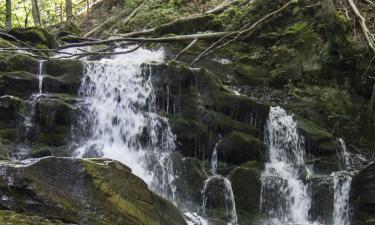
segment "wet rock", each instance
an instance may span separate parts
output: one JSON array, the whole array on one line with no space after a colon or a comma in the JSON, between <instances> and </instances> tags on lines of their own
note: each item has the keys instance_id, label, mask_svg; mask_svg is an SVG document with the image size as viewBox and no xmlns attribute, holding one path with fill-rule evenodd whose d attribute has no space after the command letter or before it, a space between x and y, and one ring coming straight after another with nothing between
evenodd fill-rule
<instances>
[{"instance_id":1,"label":"wet rock","mask_svg":"<svg viewBox=\"0 0 375 225\"><path fill-rule=\"evenodd\" d=\"M23 103L23 102L20 98L8 95L6 95L0 97L0 120L7 121L15 122L15 121L17 118L18 111L21 106Z\"/></svg>"},{"instance_id":2,"label":"wet rock","mask_svg":"<svg viewBox=\"0 0 375 225\"><path fill-rule=\"evenodd\" d=\"M309 149L313 151L310 153L316 156L320 156L329 155L335 154L339 148L337 140L325 129L319 126L308 120L300 118L297 118L299 128L301 132L305 137L307 139L307 143L309 143L314 146L308 146Z\"/></svg>"},{"instance_id":3,"label":"wet rock","mask_svg":"<svg viewBox=\"0 0 375 225\"><path fill-rule=\"evenodd\" d=\"M223 161L235 164L240 164L249 161L254 160L264 162L265 146L262 141L247 134L241 132L233 131L224 136L224 137L218 148L219 155L219 159Z\"/></svg>"},{"instance_id":4,"label":"wet rock","mask_svg":"<svg viewBox=\"0 0 375 225\"><path fill-rule=\"evenodd\" d=\"M0 95L11 95L24 98L28 98L34 91L38 89L38 80L36 76L28 72L22 71L18 71L16 72L8 72L0 74Z\"/></svg>"},{"instance_id":5,"label":"wet rock","mask_svg":"<svg viewBox=\"0 0 375 225\"><path fill-rule=\"evenodd\" d=\"M332 217L334 205L333 181L332 177L326 176L328 177L313 177L308 180L311 191L311 207L309 213L312 221L318 221L323 224L332 224Z\"/></svg>"},{"instance_id":6,"label":"wet rock","mask_svg":"<svg viewBox=\"0 0 375 225\"><path fill-rule=\"evenodd\" d=\"M133 175L129 168L115 161L104 159L87 159L57 158L49 157L27 163L23 162L19 164L5 163L0 164L1 175L0 182L0 206L16 213L26 213L30 216L36 216L51 220L60 220L66 223L98 225L111 224L130 224L135 223L145 225L157 224L166 225L185 224L180 213L172 204L150 191L145 183L139 178Z\"/></svg>"},{"instance_id":7,"label":"wet rock","mask_svg":"<svg viewBox=\"0 0 375 225\"><path fill-rule=\"evenodd\" d=\"M82 76L84 68L82 62L78 60L60 59L50 59L45 62L44 67L44 72L49 75L56 77L69 75L70 76L76 76L80 78Z\"/></svg>"},{"instance_id":8,"label":"wet rock","mask_svg":"<svg viewBox=\"0 0 375 225\"><path fill-rule=\"evenodd\" d=\"M350 194L350 202L353 207L353 224L364 225L369 225L374 223L375 219L375 163L371 163L371 164L367 166L363 169L353 178L352 185L352 190Z\"/></svg>"},{"instance_id":9,"label":"wet rock","mask_svg":"<svg viewBox=\"0 0 375 225\"><path fill-rule=\"evenodd\" d=\"M238 167L231 171L229 178L232 184L233 191L235 198L237 214L239 220L239 224L253 224L256 219L258 218L259 214L261 190L261 184L260 177L261 173L255 161L251 161Z\"/></svg>"}]
</instances>

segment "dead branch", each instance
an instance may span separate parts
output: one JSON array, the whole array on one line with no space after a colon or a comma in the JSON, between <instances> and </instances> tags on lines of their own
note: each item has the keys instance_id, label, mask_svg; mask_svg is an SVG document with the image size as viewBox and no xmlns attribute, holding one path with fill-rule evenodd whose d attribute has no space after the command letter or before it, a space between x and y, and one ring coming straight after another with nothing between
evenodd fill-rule
<instances>
[{"instance_id":1,"label":"dead branch","mask_svg":"<svg viewBox=\"0 0 375 225\"><path fill-rule=\"evenodd\" d=\"M84 35L82 36L85 38L90 36L113 21L113 18L111 17L99 25L95 27L95 28L88 32ZM134 17L139 10L143 7L144 3L141 3L138 7L131 12L124 22L124 24L127 24L130 20L130 19Z\"/></svg>"},{"instance_id":2,"label":"dead branch","mask_svg":"<svg viewBox=\"0 0 375 225\"><path fill-rule=\"evenodd\" d=\"M224 11L231 6L240 2L242 1L240 0L231 0L233 1L225 2L214 8L205 12L207 14L216 14L220 13Z\"/></svg>"},{"instance_id":3,"label":"dead branch","mask_svg":"<svg viewBox=\"0 0 375 225\"><path fill-rule=\"evenodd\" d=\"M363 33L368 44L368 45L375 55L375 45L372 34L370 32L366 25L366 20L361 14L353 1L354 0L348 0L348 2L352 9L358 19Z\"/></svg>"},{"instance_id":4,"label":"dead branch","mask_svg":"<svg viewBox=\"0 0 375 225\"><path fill-rule=\"evenodd\" d=\"M18 39L12 35L8 34L4 32L1 32L0 30L0 36L3 36L7 38L11 39L16 42L21 44L21 45L25 46L29 48L33 48L31 46L24 42Z\"/></svg>"},{"instance_id":5,"label":"dead branch","mask_svg":"<svg viewBox=\"0 0 375 225\"><path fill-rule=\"evenodd\" d=\"M48 59L48 57L40 55L36 55L32 53L27 52L20 50L23 52L19 52L25 55L27 55L34 58L47 59ZM5 53L13 53L14 55L15 51L13 50L0 49L0 52ZM20 51L19 49L18 52Z\"/></svg>"},{"instance_id":6,"label":"dead branch","mask_svg":"<svg viewBox=\"0 0 375 225\"><path fill-rule=\"evenodd\" d=\"M77 58L77 59L89 56L98 55L102 56L109 55L116 55L127 54L135 51L139 49L144 44L140 44L136 47L126 51L112 52L105 52L100 50L96 51L89 51L85 50L81 53L70 53L66 56L57 57L58 59L62 59Z\"/></svg>"},{"instance_id":7,"label":"dead branch","mask_svg":"<svg viewBox=\"0 0 375 225\"><path fill-rule=\"evenodd\" d=\"M60 49L64 49L74 47L81 47L86 46L101 45L113 43L124 42L155 42L159 43L174 42L187 41L197 39L212 39L221 37L226 35L230 32L213 32L211 33L190 34L188 35L177 35L168 37L154 38L139 38L125 37L109 39L104 40L92 41L71 44L60 46L59 50Z\"/></svg>"},{"instance_id":8,"label":"dead branch","mask_svg":"<svg viewBox=\"0 0 375 225\"><path fill-rule=\"evenodd\" d=\"M268 14L253 24L252 26L248 27L248 25L247 25L238 32L233 32L228 34L228 36L235 35L236 35L234 38L229 40L221 45L217 46L220 42L224 40L226 38L221 38L220 40L216 42L208 48L197 57L196 57L190 65L191 68L195 63L196 63L211 54L215 51L226 46L242 37L242 36L246 34L248 36L252 34L247 34L253 32L257 27L261 25L269 19L282 12L286 9L293 4L297 3L297 1L296 0L292 0L280 7L279 9Z\"/></svg>"},{"instance_id":9,"label":"dead branch","mask_svg":"<svg viewBox=\"0 0 375 225\"><path fill-rule=\"evenodd\" d=\"M179 53L175 56L174 60L177 60L180 56L191 48L199 39L197 38L195 39L186 47Z\"/></svg>"}]
</instances>

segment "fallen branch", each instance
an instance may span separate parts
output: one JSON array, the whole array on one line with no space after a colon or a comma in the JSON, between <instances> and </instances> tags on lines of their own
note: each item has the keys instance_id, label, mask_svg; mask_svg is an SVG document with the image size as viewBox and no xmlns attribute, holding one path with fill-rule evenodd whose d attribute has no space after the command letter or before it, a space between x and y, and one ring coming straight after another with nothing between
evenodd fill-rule
<instances>
[{"instance_id":1,"label":"fallen branch","mask_svg":"<svg viewBox=\"0 0 375 225\"><path fill-rule=\"evenodd\" d=\"M41 55L37 55L27 52L20 50L22 51L21 53L25 55L27 55L31 57L44 59L48 59L49 58ZM15 53L15 51L13 50L0 49L0 52L5 53Z\"/></svg>"},{"instance_id":2,"label":"fallen branch","mask_svg":"<svg viewBox=\"0 0 375 225\"><path fill-rule=\"evenodd\" d=\"M85 38L90 36L113 21L113 19L112 17L101 23L101 24L90 31L88 32L84 35L82 36ZM139 10L143 7L144 3L141 3L138 7L131 12L124 22L124 24L128 23L130 19L134 17ZM117 16L116 18L118 18Z\"/></svg>"},{"instance_id":3,"label":"fallen branch","mask_svg":"<svg viewBox=\"0 0 375 225\"><path fill-rule=\"evenodd\" d=\"M23 45L24 46L31 48L32 48L31 46L24 42L9 34L2 32L0 32L0 35L13 40L14 41Z\"/></svg>"},{"instance_id":4,"label":"fallen branch","mask_svg":"<svg viewBox=\"0 0 375 225\"><path fill-rule=\"evenodd\" d=\"M214 8L205 12L207 14L217 14L222 12L231 6L240 2L242 1L240 0L231 0L233 1L225 2Z\"/></svg>"},{"instance_id":5,"label":"fallen branch","mask_svg":"<svg viewBox=\"0 0 375 225\"><path fill-rule=\"evenodd\" d=\"M132 49L126 51L112 52L105 52L98 50L100 51L87 51L85 50L81 53L69 53L69 55L67 56L56 57L59 59L62 59L77 58L77 59L89 56L98 55L102 56L109 55L116 55L127 54L135 51L139 49L143 44L141 44L136 47Z\"/></svg>"},{"instance_id":6,"label":"fallen branch","mask_svg":"<svg viewBox=\"0 0 375 225\"><path fill-rule=\"evenodd\" d=\"M372 34L370 32L366 25L366 20L361 14L353 1L354 0L348 0L349 4L351 7L353 11L358 19L363 33L368 44L368 45L375 55L375 45Z\"/></svg>"},{"instance_id":7,"label":"fallen branch","mask_svg":"<svg viewBox=\"0 0 375 225\"><path fill-rule=\"evenodd\" d=\"M186 47L179 53L175 56L174 60L177 60L180 56L191 48L199 39L197 38L195 39Z\"/></svg>"},{"instance_id":8,"label":"fallen branch","mask_svg":"<svg viewBox=\"0 0 375 225\"><path fill-rule=\"evenodd\" d=\"M198 34L182 35L177 35L169 37L153 38L141 38L125 37L109 39L105 40L91 41L84 42L65 45L59 47L59 49L64 49L74 47L80 47L87 46L100 45L113 43L120 42L158 42L156 43L174 42L187 41L197 39L212 39L224 36L228 34L230 32L214 32L210 33L202 33Z\"/></svg>"},{"instance_id":9,"label":"fallen branch","mask_svg":"<svg viewBox=\"0 0 375 225\"><path fill-rule=\"evenodd\" d=\"M244 27L238 32L233 32L226 35L229 36L236 35L234 38L228 41L221 45L217 46L220 42L224 40L226 38L222 38L216 42L195 58L190 65L191 68L195 63L196 63L211 54L215 51L226 46L242 37L243 35L253 31L259 26L269 19L270 18L282 12L289 7L289 6L298 2L298 0L291 0L280 8L279 9L268 14L253 24L252 26L248 27L248 24Z\"/></svg>"}]
</instances>

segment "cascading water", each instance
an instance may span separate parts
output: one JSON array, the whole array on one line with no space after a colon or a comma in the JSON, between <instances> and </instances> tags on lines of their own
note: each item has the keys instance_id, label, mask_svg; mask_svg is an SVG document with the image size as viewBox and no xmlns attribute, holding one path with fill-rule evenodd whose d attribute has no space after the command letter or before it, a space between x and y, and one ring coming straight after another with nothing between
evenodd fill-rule
<instances>
[{"instance_id":1,"label":"cascading water","mask_svg":"<svg viewBox=\"0 0 375 225\"><path fill-rule=\"evenodd\" d=\"M333 173L331 176L333 177L334 202L333 221L333 225L350 225L350 213L349 196L351 188L352 176L353 175L346 171L350 171L353 169L352 158L350 154L347 149L345 142L342 138L339 138L338 141L341 147L341 151L338 158L341 158L341 163L340 167L341 171Z\"/></svg>"},{"instance_id":2,"label":"cascading water","mask_svg":"<svg viewBox=\"0 0 375 225\"><path fill-rule=\"evenodd\" d=\"M269 225L300 224L311 224L308 220L308 214L311 204L311 199L308 190L308 186L304 183L302 174L306 174L307 169L304 163L304 141L303 137L299 135L297 125L292 116L288 115L281 107L271 107L268 121L265 133L265 141L269 150L269 162L265 164L265 169L261 176L262 188L261 211L269 218L263 223Z\"/></svg>"},{"instance_id":3,"label":"cascading water","mask_svg":"<svg viewBox=\"0 0 375 225\"><path fill-rule=\"evenodd\" d=\"M28 149L28 145L30 144L30 138L31 134L35 128L34 123L36 111L36 106L38 102L39 98L43 96L43 80L44 76L43 73L44 65L44 61L40 60L38 64L38 74L36 75L38 80L38 92L33 93L30 97L25 103L22 115L21 123L19 129L18 136L18 140L19 144L15 158L22 158L22 155L26 154Z\"/></svg>"},{"instance_id":4,"label":"cascading water","mask_svg":"<svg viewBox=\"0 0 375 225\"><path fill-rule=\"evenodd\" d=\"M228 225L236 225L238 220L237 217L235 202L232 186L230 180L226 177L217 174L218 147L221 141L221 138L215 145L211 158L211 166L210 170L212 174L204 183L204 186L202 190L203 199L202 206L203 214L206 214L207 203L208 199L209 185L214 182L220 179L223 183L223 193L225 202L225 206L229 220Z\"/></svg>"},{"instance_id":5,"label":"cascading water","mask_svg":"<svg viewBox=\"0 0 375 225\"><path fill-rule=\"evenodd\" d=\"M164 57L163 51L150 51L142 48L136 51L125 55L118 55L111 59L104 59L99 62L86 62L86 71L83 78L80 91L85 98L85 103L83 108L84 114L80 124L82 129L89 127L87 137L80 139L76 153L76 157L105 157L120 161L131 168L135 174L150 184L152 189L172 201L176 203L173 168L171 154L174 149L174 138L167 119L156 114L155 98L151 80L152 70L143 71L141 64L152 61L162 61Z\"/></svg>"}]
</instances>

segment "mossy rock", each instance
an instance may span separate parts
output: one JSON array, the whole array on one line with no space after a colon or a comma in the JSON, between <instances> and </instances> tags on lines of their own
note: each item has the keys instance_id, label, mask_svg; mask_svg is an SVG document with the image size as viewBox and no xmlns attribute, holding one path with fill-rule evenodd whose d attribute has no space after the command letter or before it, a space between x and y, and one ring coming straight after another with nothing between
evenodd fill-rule
<instances>
[{"instance_id":1,"label":"mossy rock","mask_svg":"<svg viewBox=\"0 0 375 225\"><path fill-rule=\"evenodd\" d=\"M17 165L9 163L2 163L0 167L5 171L4 175L0 180L0 189L3 195L0 204L2 208L6 208L16 213L24 213L30 216L36 216L52 220L64 221L65 223L76 224L104 225L111 224L115 225L136 223L142 225L165 225L186 224L180 212L170 203L149 190L145 182L131 173L130 169L118 162L106 159L81 159L48 157L37 160L32 160L30 164Z\"/></svg>"},{"instance_id":2,"label":"mossy rock","mask_svg":"<svg viewBox=\"0 0 375 225\"><path fill-rule=\"evenodd\" d=\"M300 117L297 117L298 125L299 129L301 132L306 138L308 143L309 143L313 146L307 146L314 152L310 152L316 156L329 155L335 154L339 148L337 140L325 129L308 120L304 119Z\"/></svg>"},{"instance_id":3,"label":"mossy rock","mask_svg":"<svg viewBox=\"0 0 375 225\"><path fill-rule=\"evenodd\" d=\"M229 176L229 178L232 184L232 187L235 198L237 214L239 219L239 224L253 224L260 214L259 210L260 206L261 188L261 183L260 178L261 174L260 170L257 166L258 163L255 161L250 161L232 170Z\"/></svg>"},{"instance_id":4,"label":"mossy rock","mask_svg":"<svg viewBox=\"0 0 375 225\"><path fill-rule=\"evenodd\" d=\"M38 81L37 77L32 74L28 72L22 71L17 71L15 72L8 72L0 74L0 95L10 95L18 97L27 98L38 89Z\"/></svg>"},{"instance_id":5,"label":"mossy rock","mask_svg":"<svg viewBox=\"0 0 375 225\"><path fill-rule=\"evenodd\" d=\"M219 158L223 161L235 164L240 164L249 161L254 160L264 162L265 146L262 141L248 134L236 131L232 131L223 137L223 139L219 146L218 145Z\"/></svg>"},{"instance_id":6,"label":"mossy rock","mask_svg":"<svg viewBox=\"0 0 375 225\"><path fill-rule=\"evenodd\" d=\"M78 60L58 59L49 59L51 60L47 60L44 64L44 73L55 77L64 76L74 76L81 77L83 73L84 67L82 62Z\"/></svg>"},{"instance_id":7,"label":"mossy rock","mask_svg":"<svg viewBox=\"0 0 375 225\"><path fill-rule=\"evenodd\" d=\"M49 220L45 218L37 216L33 216L21 213L17 213L12 211L2 210L0 210L0 222L1 224L12 225L70 225L67 223L65 223L61 221L55 220Z\"/></svg>"},{"instance_id":8,"label":"mossy rock","mask_svg":"<svg viewBox=\"0 0 375 225\"><path fill-rule=\"evenodd\" d=\"M22 54L16 54L14 55L13 55L7 59L7 66L6 70L11 72L12 71L26 71L35 74L37 74L39 69L39 62L33 58L29 56Z\"/></svg>"},{"instance_id":9,"label":"mossy rock","mask_svg":"<svg viewBox=\"0 0 375 225\"><path fill-rule=\"evenodd\" d=\"M81 84L81 74L65 74L65 75L57 77L50 76L48 75L44 77L43 82L43 92L52 93L62 93L66 94L75 95L78 93L79 88Z\"/></svg>"},{"instance_id":10,"label":"mossy rock","mask_svg":"<svg viewBox=\"0 0 375 225\"><path fill-rule=\"evenodd\" d=\"M41 129L37 131L35 143L42 143L52 147L58 147L67 145L70 137L70 126L65 126L59 125L61 126L56 126L52 129L48 130L44 130Z\"/></svg>"},{"instance_id":11,"label":"mossy rock","mask_svg":"<svg viewBox=\"0 0 375 225\"><path fill-rule=\"evenodd\" d=\"M23 103L23 100L17 97L7 95L0 97L0 120L7 121L15 122L16 121L18 116L18 112Z\"/></svg>"},{"instance_id":12,"label":"mossy rock","mask_svg":"<svg viewBox=\"0 0 375 225\"><path fill-rule=\"evenodd\" d=\"M50 34L45 30L43 28L37 27L32 27L28 28L16 28L9 30L9 34L24 42L27 42L35 46L39 46L43 45L49 48L56 48L58 45L56 41L51 34Z\"/></svg>"}]
</instances>

